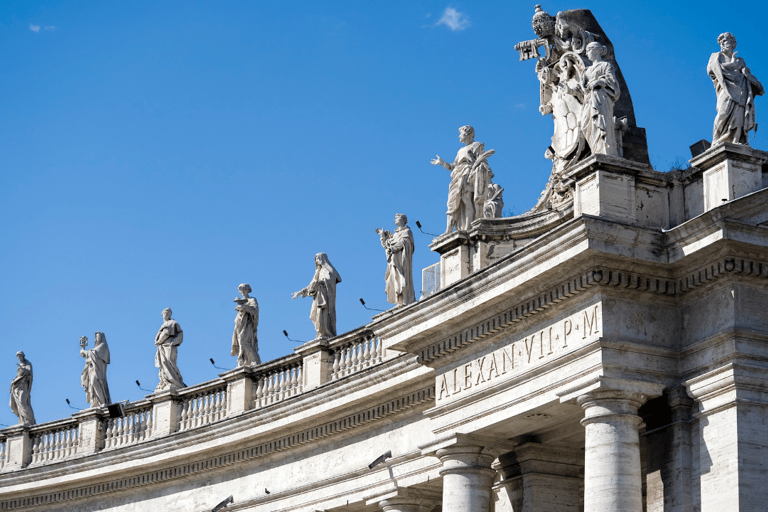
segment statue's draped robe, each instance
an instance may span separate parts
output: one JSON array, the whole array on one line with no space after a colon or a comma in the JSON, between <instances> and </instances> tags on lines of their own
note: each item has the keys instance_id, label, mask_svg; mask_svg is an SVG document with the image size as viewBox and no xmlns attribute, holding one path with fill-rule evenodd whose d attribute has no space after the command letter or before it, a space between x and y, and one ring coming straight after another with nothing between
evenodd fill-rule
<instances>
[{"instance_id":1,"label":"statue's draped robe","mask_svg":"<svg viewBox=\"0 0 768 512\"><path fill-rule=\"evenodd\" d=\"M731 61L723 52L712 53L708 63L707 71L714 84L717 96L717 115L714 122L713 133L713 143L724 142L741 143L745 145L748 141L748 132L756 128L754 97L765 93L759 81L750 74L745 74L746 66L744 60L737 57Z\"/></svg>"},{"instance_id":2,"label":"statue's draped robe","mask_svg":"<svg viewBox=\"0 0 768 512\"><path fill-rule=\"evenodd\" d=\"M35 420L34 413L31 404L31 389L33 378L32 364L25 360L25 361L19 364L17 370L17 375L12 382L10 389L10 406L13 413L19 417L19 424L24 425L35 425Z\"/></svg>"},{"instance_id":3,"label":"statue's draped robe","mask_svg":"<svg viewBox=\"0 0 768 512\"><path fill-rule=\"evenodd\" d=\"M110 362L110 353L106 341L98 341L94 349L84 352L86 363L81 375L81 384L85 389L87 402L93 407L98 407L110 404L111 402L106 376L107 366Z\"/></svg>"},{"instance_id":4,"label":"statue's draped robe","mask_svg":"<svg viewBox=\"0 0 768 512\"><path fill-rule=\"evenodd\" d=\"M249 297L244 303L240 304L243 308L236 316L234 332L232 338L231 355L237 356L237 365L240 366L257 364L261 363L258 353L257 328L259 319L259 307L257 301L254 297Z\"/></svg>"},{"instance_id":5,"label":"statue's draped robe","mask_svg":"<svg viewBox=\"0 0 768 512\"><path fill-rule=\"evenodd\" d=\"M455 159L451 173L451 180L447 204L447 215L451 217L458 230L466 230L475 218L474 191L474 184L471 184L469 174L474 163L483 152L483 144L479 142L472 142L459 150Z\"/></svg>"},{"instance_id":6,"label":"statue's draped robe","mask_svg":"<svg viewBox=\"0 0 768 512\"><path fill-rule=\"evenodd\" d=\"M394 235L382 240L382 245L389 251L385 276L385 290L389 304L406 305L416 301L412 272L412 258L415 249L412 231L408 226L396 228Z\"/></svg>"},{"instance_id":7,"label":"statue's draped robe","mask_svg":"<svg viewBox=\"0 0 768 512\"><path fill-rule=\"evenodd\" d=\"M316 265L316 271L311 283L302 291L302 296L312 296L314 300L311 309L310 318L315 326L316 332L318 338L336 336L336 312L335 308L336 296L336 284L341 281L341 277L332 266Z\"/></svg>"},{"instance_id":8,"label":"statue's draped robe","mask_svg":"<svg viewBox=\"0 0 768 512\"><path fill-rule=\"evenodd\" d=\"M157 347L155 361L155 365L159 370L159 376L160 382L157 387L157 390L161 390L173 388L182 388L187 386L183 383L181 374L177 366L177 347L183 342L183 333L178 323L173 318L163 323L156 337L155 343Z\"/></svg>"},{"instance_id":9,"label":"statue's draped robe","mask_svg":"<svg viewBox=\"0 0 768 512\"><path fill-rule=\"evenodd\" d=\"M595 63L587 68L584 73L585 87L581 126L584 136L593 154L604 154L614 156L620 155L616 133L616 128L614 120L614 105L620 95L620 86L611 62L600 61Z\"/></svg>"}]
</instances>

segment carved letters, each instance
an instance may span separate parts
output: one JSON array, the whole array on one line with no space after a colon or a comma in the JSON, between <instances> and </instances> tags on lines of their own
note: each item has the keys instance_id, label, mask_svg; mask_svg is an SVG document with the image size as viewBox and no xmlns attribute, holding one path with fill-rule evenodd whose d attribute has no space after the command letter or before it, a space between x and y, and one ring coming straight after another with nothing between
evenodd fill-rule
<instances>
[{"instance_id":1,"label":"carved letters","mask_svg":"<svg viewBox=\"0 0 768 512\"><path fill-rule=\"evenodd\" d=\"M546 360L564 355L588 339L599 335L601 331L601 321L600 304L596 304L556 323L544 327L521 339L512 337L500 347L482 356L453 368L448 368L441 374L436 377L437 402L449 401L501 380L508 379L542 363Z\"/></svg>"}]
</instances>

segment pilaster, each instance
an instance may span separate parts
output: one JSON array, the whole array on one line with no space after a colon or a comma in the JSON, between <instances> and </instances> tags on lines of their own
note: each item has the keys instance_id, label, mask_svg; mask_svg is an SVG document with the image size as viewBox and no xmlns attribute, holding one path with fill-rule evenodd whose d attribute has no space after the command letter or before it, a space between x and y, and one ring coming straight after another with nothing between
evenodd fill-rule
<instances>
[{"instance_id":1,"label":"pilaster","mask_svg":"<svg viewBox=\"0 0 768 512\"><path fill-rule=\"evenodd\" d=\"M2 430L6 437L6 463L2 470L7 471L12 471L21 469L25 467L31 462L32 448L31 439L29 433L30 426L26 425L18 425Z\"/></svg>"},{"instance_id":2,"label":"pilaster","mask_svg":"<svg viewBox=\"0 0 768 512\"><path fill-rule=\"evenodd\" d=\"M329 341L326 339L316 339L294 349L295 352L303 358L302 366L303 378L303 390L308 391L316 388L325 383L330 381L333 367L333 359L329 347Z\"/></svg>"},{"instance_id":3,"label":"pilaster","mask_svg":"<svg viewBox=\"0 0 768 512\"><path fill-rule=\"evenodd\" d=\"M180 398L178 393L174 388L156 393L147 397L153 404L153 424L154 422L152 437L155 438L162 437L174 433L178 430L180 421Z\"/></svg>"},{"instance_id":4,"label":"pilaster","mask_svg":"<svg viewBox=\"0 0 768 512\"><path fill-rule=\"evenodd\" d=\"M78 421L79 439L79 443L77 453L85 455L98 452L102 447L104 433L102 429L103 411L101 408L91 408L71 415Z\"/></svg>"},{"instance_id":5,"label":"pilaster","mask_svg":"<svg viewBox=\"0 0 768 512\"><path fill-rule=\"evenodd\" d=\"M227 416L237 416L253 408L254 404L253 367L249 366L241 366L226 372L218 376L227 382Z\"/></svg>"}]
</instances>

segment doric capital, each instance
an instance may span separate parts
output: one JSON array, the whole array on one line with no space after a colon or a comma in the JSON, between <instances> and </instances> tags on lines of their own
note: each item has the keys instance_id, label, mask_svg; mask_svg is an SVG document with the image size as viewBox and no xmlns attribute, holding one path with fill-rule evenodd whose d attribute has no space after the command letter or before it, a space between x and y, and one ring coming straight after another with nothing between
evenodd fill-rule
<instances>
[{"instance_id":1,"label":"doric capital","mask_svg":"<svg viewBox=\"0 0 768 512\"><path fill-rule=\"evenodd\" d=\"M595 422L620 421L633 423L638 427L643 420L637 414L640 406L647 400L647 396L643 393L609 389L602 388L590 391L578 397L577 402L585 410L585 417L581 422L584 426Z\"/></svg>"}]
</instances>

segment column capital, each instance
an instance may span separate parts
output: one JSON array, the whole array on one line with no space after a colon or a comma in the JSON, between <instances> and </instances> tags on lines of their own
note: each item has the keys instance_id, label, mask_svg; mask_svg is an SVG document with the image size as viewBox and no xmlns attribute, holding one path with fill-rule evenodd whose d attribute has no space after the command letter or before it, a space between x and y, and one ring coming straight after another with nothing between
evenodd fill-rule
<instances>
[{"instance_id":1,"label":"column capital","mask_svg":"<svg viewBox=\"0 0 768 512\"><path fill-rule=\"evenodd\" d=\"M438 472L442 476L448 474L459 473L463 474L468 472L485 473L492 476L496 473L491 467L498 454L492 450L486 450L484 446L468 445L454 445L449 447L438 449L435 455L440 458L443 468Z\"/></svg>"},{"instance_id":2,"label":"column capital","mask_svg":"<svg viewBox=\"0 0 768 512\"><path fill-rule=\"evenodd\" d=\"M585 410L585 417L580 423L585 426L591 422L622 421L632 423L637 427L642 423L642 419L638 414L638 409L647 401L647 397L644 393L605 389L596 389L578 397L577 402Z\"/></svg>"},{"instance_id":3,"label":"column capital","mask_svg":"<svg viewBox=\"0 0 768 512\"><path fill-rule=\"evenodd\" d=\"M439 502L439 496L425 495L425 492L417 489L407 488L397 488L382 495L371 498L366 501L367 505L377 504L384 512L430 512Z\"/></svg>"}]
</instances>

